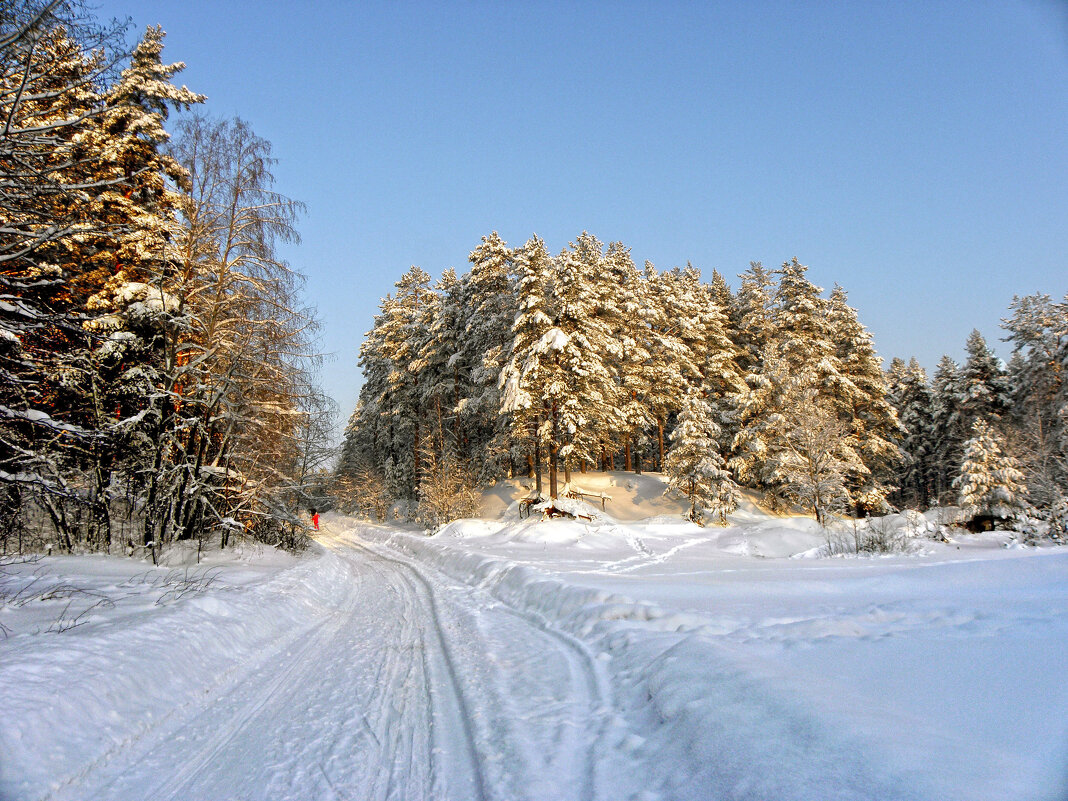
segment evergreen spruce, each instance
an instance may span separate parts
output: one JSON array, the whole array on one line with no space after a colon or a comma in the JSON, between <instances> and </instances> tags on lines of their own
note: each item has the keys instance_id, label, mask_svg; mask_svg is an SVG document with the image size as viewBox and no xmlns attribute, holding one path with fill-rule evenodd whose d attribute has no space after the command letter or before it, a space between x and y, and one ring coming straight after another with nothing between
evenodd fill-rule
<instances>
[{"instance_id":1,"label":"evergreen spruce","mask_svg":"<svg viewBox=\"0 0 1068 801\"><path fill-rule=\"evenodd\" d=\"M738 488L726 467L718 446L719 432L708 403L695 390L686 397L675 428L671 434L672 445L665 460L664 471L669 478L669 488L685 496L690 502L688 517L691 521L701 522L701 510L706 510L718 519L721 524L726 525L726 516L737 507L739 497Z\"/></svg>"},{"instance_id":2,"label":"evergreen spruce","mask_svg":"<svg viewBox=\"0 0 1068 801\"><path fill-rule=\"evenodd\" d=\"M966 442L960 472L953 485L959 494L959 503L974 525L980 525L986 521L993 523L1010 521L1027 508L1024 478L1014 458L1003 453L1003 443L997 432L980 418L973 423L971 439Z\"/></svg>"}]
</instances>

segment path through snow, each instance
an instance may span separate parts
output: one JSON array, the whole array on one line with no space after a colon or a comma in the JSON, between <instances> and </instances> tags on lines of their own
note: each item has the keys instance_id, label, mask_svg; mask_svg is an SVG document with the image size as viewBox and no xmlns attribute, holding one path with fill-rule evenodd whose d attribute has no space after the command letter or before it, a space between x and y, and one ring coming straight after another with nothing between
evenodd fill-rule
<instances>
[{"instance_id":1,"label":"path through snow","mask_svg":"<svg viewBox=\"0 0 1068 801\"><path fill-rule=\"evenodd\" d=\"M344 535L326 536L318 564L295 581L258 592L259 613L279 623L251 640L227 642L234 619L219 599L199 598L186 613L141 618L128 637L117 631L97 632L97 639L111 642L113 666L134 673L153 663L163 690L156 703L128 703L107 737L79 740L72 730L87 723L74 707L27 708L21 723L5 722L0 740L4 755L0 799L329 799L595 799L610 708L602 669L580 642L405 557ZM30 647L0 667L3 692L17 709L26 678L48 670L48 655ZM108 683L106 664L90 662L84 674L67 674L73 694L92 694L92 682ZM167 657L170 647L199 650L207 657L179 684L168 674L188 666ZM44 762L24 749L43 733L70 746ZM167 632L180 627L198 631L183 642L167 643ZM197 618L197 608L220 614L219 626ZM294 603L304 614L291 615Z\"/></svg>"}]
</instances>

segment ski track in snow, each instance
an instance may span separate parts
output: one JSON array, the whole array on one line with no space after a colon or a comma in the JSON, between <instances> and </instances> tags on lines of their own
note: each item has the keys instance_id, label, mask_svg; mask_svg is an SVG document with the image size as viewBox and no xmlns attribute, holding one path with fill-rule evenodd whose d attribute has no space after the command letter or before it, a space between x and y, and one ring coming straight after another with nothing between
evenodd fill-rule
<instances>
[{"instance_id":1,"label":"ski track in snow","mask_svg":"<svg viewBox=\"0 0 1068 801\"><path fill-rule=\"evenodd\" d=\"M364 801L437 798L454 800L545 799L592 801L597 797L599 750L611 709L602 668L582 643L537 619L374 544L350 536L322 538L327 551L319 558L338 559L350 578L347 591L320 617L269 649L238 661L219 675L206 675L197 699L176 705L65 776L55 778L48 793L32 797L61 801L77 799L357 799Z\"/></svg>"}]
</instances>

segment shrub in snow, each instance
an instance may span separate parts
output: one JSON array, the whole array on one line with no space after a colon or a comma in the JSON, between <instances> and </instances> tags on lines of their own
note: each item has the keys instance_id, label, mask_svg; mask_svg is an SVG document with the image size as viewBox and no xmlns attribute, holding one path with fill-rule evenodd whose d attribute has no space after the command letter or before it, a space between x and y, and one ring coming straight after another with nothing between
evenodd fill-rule
<instances>
[{"instance_id":1,"label":"shrub in snow","mask_svg":"<svg viewBox=\"0 0 1068 801\"><path fill-rule=\"evenodd\" d=\"M849 524L827 529L825 545L820 549L820 556L904 553L912 552L919 547L914 539L919 535L928 533L933 528L919 513L907 513L899 515L890 515L851 521Z\"/></svg>"},{"instance_id":2,"label":"shrub in snow","mask_svg":"<svg viewBox=\"0 0 1068 801\"><path fill-rule=\"evenodd\" d=\"M1048 534L1049 538L1061 544L1068 542L1068 498L1062 497L1058 502L1053 505L1050 511L1049 529Z\"/></svg>"},{"instance_id":3,"label":"shrub in snow","mask_svg":"<svg viewBox=\"0 0 1068 801\"><path fill-rule=\"evenodd\" d=\"M337 476L331 487L330 494L337 504L339 510L345 513L383 521L387 519L391 500L383 476L368 467L358 467L350 474Z\"/></svg>"},{"instance_id":4,"label":"shrub in snow","mask_svg":"<svg viewBox=\"0 0 1068 801\"><path fill-rule=\"evenodd\" d=\"M453 520L461 518L479 516L481 497L470 476L470 471L464 469L450 452L439 458L431 447L425 450L425 471L420 481L418 505L416 509L416 521L431 531Z\"/></svg>"},{"instance_id":5,"label":"shrub in snow","mask_svg":"<svg viewBox=\"0 0 1068 801\"><path fill-rule=\"evenodd\" d=\"M1020 534L1020 540L1026 544L1036 544L1040 541L1047 541L1059 544L1065 544L1068 540L1068 499L1061 498L1048 510L1036 511L1033 515L1025 514L1018 516L1016 526Z\"/></svg>"},{"instance_id":6,"label":"shrub in snow","mask_svg":"<svg viewBox=\"0 0 1068 801\"><path fill-rule=\"evenodd\" d=\"M1025 479L1014 458L1003 453L999 435L981 418L975 421L972 428L972 437L966 444L959 476L953 481L953 487L959 492L960 503L968 518L969 528L991 528L996 522L1011 520L1027 509Z\"/></svg>"}]
</instances>

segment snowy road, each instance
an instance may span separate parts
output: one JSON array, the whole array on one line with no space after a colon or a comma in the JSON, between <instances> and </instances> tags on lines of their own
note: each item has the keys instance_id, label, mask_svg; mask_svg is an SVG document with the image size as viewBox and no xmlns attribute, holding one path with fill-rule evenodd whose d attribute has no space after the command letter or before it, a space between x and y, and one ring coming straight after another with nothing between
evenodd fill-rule
<instances>
[{"instance_id":1,"label":"snowy road","mask_svg":"<svg viewBox=\"0 0 1068 801\"><path fill-rule=\"evenodd\" d=\"M602 735L608 716L604 676L581 643L468 588L379 547L362 545L351 535L322 539L344 592L307 622L233 668L222 680L208 673L194 697L57 782L44 797L59 799L382 799L596 799Z\"/></svg>"},{"instance_id":2,"label":"snowy road","mask_svg":"<svg viewBox=\"0 0 1068 801\"><path fill-rule=\"evenodd\" d=\"M98 556L54 557L0 571L0 801L87 800L292 801L402 799L534 801L1062 801L1068 740L1063 666L1068 640L1068 551L1008 548L978 540L927 546L929 553L878 559L788 559L749 555L808 546L807 520L762 519L728 529L700 530L688 523L460 522L429 538L414 530L328 515L317 545L303 556L226 550L213 565L175 569Z\"/></svg>"}]
</instances>

